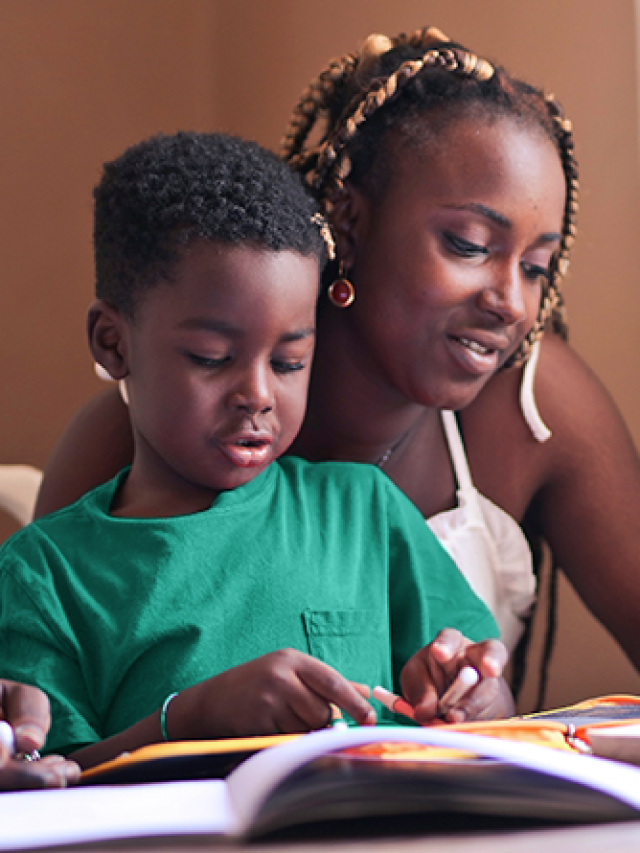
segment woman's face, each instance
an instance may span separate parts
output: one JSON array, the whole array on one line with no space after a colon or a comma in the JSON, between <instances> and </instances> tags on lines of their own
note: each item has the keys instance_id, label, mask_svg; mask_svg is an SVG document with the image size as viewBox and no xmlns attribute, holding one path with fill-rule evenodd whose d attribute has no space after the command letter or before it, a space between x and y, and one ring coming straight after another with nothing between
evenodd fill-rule
<instances>
[{"instance_id":1,"label":"woman's face","mask_svg":"<svg viewBox=\"0 0 640 853\"><path fill-rule=\"evenodd\" d=\"M394 152L393 167L385 189L375 201L352 188L351 253L345 259L357 298L344 317L350 328L354 356L404 397L422 405L456 409L466 406L513 353L535 322L540 302L542 285L560 241L566 186L557 150L542 131L506 118L485 122L467 118L452 121L425 151L405 144Z\"/></svg>"}]
</instances>

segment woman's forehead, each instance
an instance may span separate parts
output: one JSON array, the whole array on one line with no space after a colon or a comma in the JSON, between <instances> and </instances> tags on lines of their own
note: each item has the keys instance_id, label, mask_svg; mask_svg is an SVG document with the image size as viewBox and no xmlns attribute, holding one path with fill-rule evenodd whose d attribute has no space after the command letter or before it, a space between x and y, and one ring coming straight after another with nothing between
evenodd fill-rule
<instances>
[{"instance_id":1,"label":"woman's forehead","mask_svg":"<svg viewBox=\"0 0 640 853\"><path fill-rule=\"evenodd\" d=\"M401 143L395 146L387 161L385 187L372 201L378 210L404 218L409 212L435 206L455 207L473 203L488 205L510 217L523 205L530 209L538 209L548 222L544 230L561 231L566 185L561 160L554 144L541 127L509 117L480 121L466 118L450 122L435 139L425 140L424 145Z\"/></svg>"}]
</instances>

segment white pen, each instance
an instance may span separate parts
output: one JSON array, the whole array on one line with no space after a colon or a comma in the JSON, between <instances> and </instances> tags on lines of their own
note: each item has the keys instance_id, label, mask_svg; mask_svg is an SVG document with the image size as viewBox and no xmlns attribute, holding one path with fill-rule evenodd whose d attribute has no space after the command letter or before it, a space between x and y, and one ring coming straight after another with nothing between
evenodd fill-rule
<instances>
[{"instance_id":1,"label":"white pen","mask_svg":"<svg viewBox=\"0 0 640 853\"><path fill-rule=\"evenodd\" d=\"M479 682L479 673L473 667L465 666L459 672L450 686L440 699L438 706L438 712L439 716L444 716L450 709L454 707L465 694Z\"/></svg>"},{"instance_id":2,"label":"white pen","mask_svg":"<svg viewBox=\"0 0 640 853\"><path fill-rule=\"evenodd\" d=\"M0 743L13 757L15 754L15 740L13 728L9 723L3 720L0 720Z\"/></svg>"}]
</instances>

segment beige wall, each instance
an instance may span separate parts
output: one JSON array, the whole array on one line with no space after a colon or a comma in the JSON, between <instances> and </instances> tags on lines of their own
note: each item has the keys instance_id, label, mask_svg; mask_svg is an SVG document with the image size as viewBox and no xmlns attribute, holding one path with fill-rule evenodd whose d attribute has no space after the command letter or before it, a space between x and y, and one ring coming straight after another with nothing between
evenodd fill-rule
<instances>
[{"instance_id":1,"label":"beige wall","mask_svg":"<svg viewBox=\"0 0 640 853\"><path fill-rule=\"evenodd\" d=\"M42 467L60 431L75 409L99 389L84 342L84 315L92 294L91 193L101 163L150 133L186 128L231 130L275 147L298 93L332 56L350 50L370 31L394 33L432 23L489 57L499 58L511 71L557 93L574 121L582 179L580 236L567 292L573 343L605 382L621 408L638 443L640 439L640 361L636 347L640 308L637 255L640 189L634 0L529 0L528 4L499 0L271 0L0 0L0 89L2 188L0 199L2 298L0 348L1 462L28 462ZM563 612L549 700L554 704L601 692L640 691L640 679L563 589Z\"/></svg>"}]
</instances>

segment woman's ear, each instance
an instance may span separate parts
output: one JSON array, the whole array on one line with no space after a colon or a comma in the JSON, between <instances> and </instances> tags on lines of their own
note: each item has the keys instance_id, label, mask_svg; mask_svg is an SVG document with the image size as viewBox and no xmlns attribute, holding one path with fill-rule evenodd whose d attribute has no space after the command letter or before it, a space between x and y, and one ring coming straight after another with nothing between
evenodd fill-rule
<instances>
[{"instance_id":1,"label":"woman's ear","mask_svg":"<svg viewBox=\"0 0 640 853\"><path fill-rule=\"evenodd\" d=\"M127 353L127 324L121 313L103 300L98 300L90 306L87 321L87 331L90 350L96 363L102 366L114 380L120 380L126 377L129 372Z\"/></svg>"},{"instance_id":2,"label":"woman's ear","mask_svg":"<svg viewBox=\"0 0 640 853\"><path fill-rule=\"evenodd\" d=\"M348 271L354 264L360 235L368 220L370 205L369 201L365 195L351 184L347 183L331 210L330 221L336 244L336 255Z\"/></svg>"}]
</instances>

